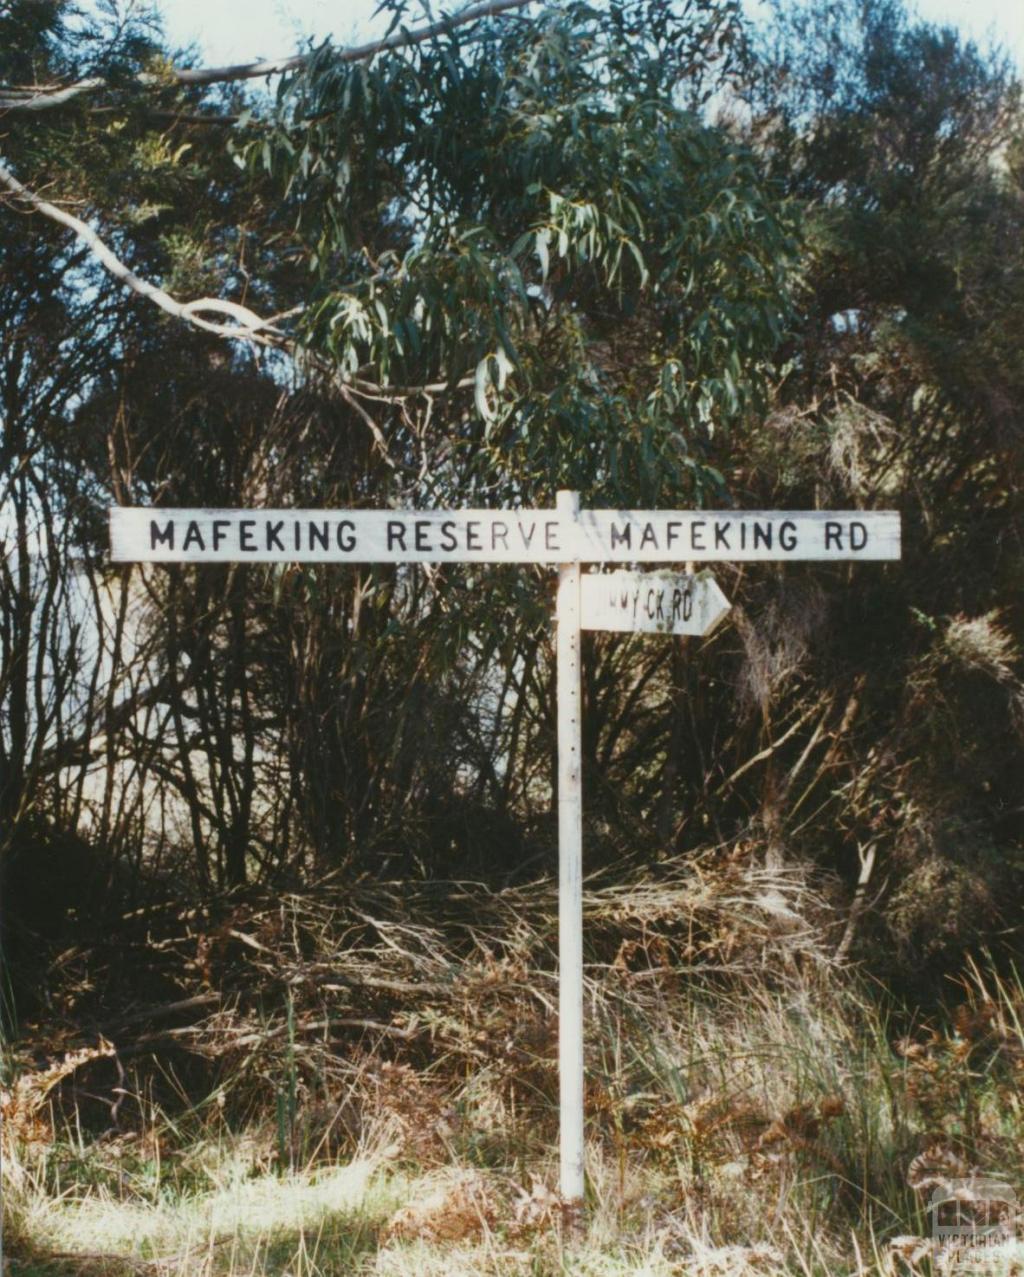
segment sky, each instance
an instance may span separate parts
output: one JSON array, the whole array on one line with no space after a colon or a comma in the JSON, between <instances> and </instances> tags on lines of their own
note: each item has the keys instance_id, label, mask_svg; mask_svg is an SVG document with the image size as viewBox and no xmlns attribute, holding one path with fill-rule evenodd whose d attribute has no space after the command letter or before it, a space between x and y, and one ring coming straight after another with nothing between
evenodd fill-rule
<instances>
[{"instance_id":1,"label":"sky","mask_svg":"<svg viewBox=\"0 0 1024 1277\"><path fill-rule=\"evenodd\" d=\"M158 0L171 43L183 46L196 42L208 64L223 64L290 55L308 37L332 36L336 43L359 43L380 31L380 20L372 21L377 0ZM914 6L923 19L959 27L967 35L984 45L994 39L1024 67L1024 0L918 0ZM454 1L434 8L435 12L463 7ZM757 0L747 0L748 9L757 10Z\"/></svg>"}]
</instances>

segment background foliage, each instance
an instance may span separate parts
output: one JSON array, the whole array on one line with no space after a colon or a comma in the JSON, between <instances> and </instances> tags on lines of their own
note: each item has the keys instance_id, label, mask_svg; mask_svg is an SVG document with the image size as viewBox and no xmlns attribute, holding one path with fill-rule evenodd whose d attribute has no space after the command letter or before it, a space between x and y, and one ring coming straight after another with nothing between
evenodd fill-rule
<instances>
[{"instance_id":1,"label":"background foliage","mask_svg":"<svg viewBox=\"0 0 1024 1277\"><path fill-rule=\"evenodd\" d=\"M589 634L584 641L589 1126L595 1222L653 1272L869 1271L883 1235L921 1229L922 1194L974 1164L1019 1176L1020 948L1024 751L1022 489L1024 374L1024 151L1019 78L1007 60L916 19L895 0L783 3L754 30L730 0L631 0L505 8L360 58L325 42L267 81L204 80L143 8L19 0L0 6L0 863L5 1197L22 1252L71 1250L116 1273L82 1221L117 1206L137 1257L173 1251L161 1271L195 1271L188 1211L282 1171L324 1228L317 1166L358 1149L392 1206L349 1218L326 1243L323 1271L343 1271L416 1237L438 1244L497 1229L519 1258L472 1253L470 1271L564 1271L549 1245L560 1204L524 1171L542 1164L554 1133L554 687L551 573L523 567L111 566L104 513L111 504L312 507L548 506L566 485L587 504L900 510L905 552L900 564L718 566L732 618L704 642ZM302 1231L228 1253L213 1221L203 1271L318 1271ZM448 1162L473 1169L437 1197L436 1219L394 1212L395 1178ZM268 322L246 334L209 331L211 298ZM423 21L392 0L393 34ZM103 268L91 232L122 265Z\"/></svg>"},{"instance_id":2,"label":"background foliage","mask_svg":"<svg viewBox=\"0 0 1024 1277\"><path fill-rule=\"evenodd\" d=\"M172 888L201 897L249 882L303 884L327 875L520 877L545 871L553 855L550 582L535 570L285 568L114 570L105 563L104 507L112 503L345 506L548 503L559 485L580 488L585 503L893 507L903 511L906 559L895 568L722 570L736 624L688 653L645 639L588 639L586 749L591 864L655 863L663 856L752 839L769 862L800 866L851 909L844 953L880 931L901 969L940 973L969 948L1012 935L1020 858L1021 133L1019 87L1007 63L909 17L895 2L782 7L751 43L732 5L695 0L680 7L635 2L485 18L368 60L348 61L327 43L267 92L173 84L156 21L111 7L88 21L64 3L7 6L1 79L10 85L100 75L107 87L50 112L6 114L3 155L24 184L72 205L132 269L179 296L218 295L277 316L284 344L229 343L164 316L109 278L81 243L9 199L3 215L3 839L6 945L13 967L84 898L115 912Z\"/></svg>"},{"instance_id":3,"label":"background foliage","mask_svg":"<svg viewBox=\"0 0 1024 1277\"><path fill-rule=\"evenodd\" d=\"M5 1034L25 1050L135 1034L137 1047L67 1057L9 1102L23 1115L83 1067L142 1057L162 1104L245 1078L227 1110L274 1109L278 1157L294 1164L323 1104L352 1084L352 1045L375 1031L414 1090L431 1069L495 1080L502 1114L527 1114L548 1091L549 1021L523 991L551 978L548 882L555 862L552 580L537 568L113 567L107 561L105 511L110 504L331 507L551 505L558 487L579 488L584 504L901 510L905 558L893 565L720 567L732 621L703 642L588 635L584 674L590 965L605 1011L597 1113L622 1157L627 1128L659 1166L686 1146L688 1185L711 1210L699 1158L810 1156L829 1193L813 1209L869 1212L890 1190L886 1168L935 1128L963 1154L1013 1146L1014 1108L1000 1087L1019 1050L1019 986L973 971L961 1023L900 1054L896 1031L945 996L979 954L1005 973L1020 951L1024 749L1022 490L1024 367L1024 148L1019 79L1007 61L914 18L895 0L784 3L755 31L728 0L617 0L495 13L365 59L324 44L267 85L183 84L154 14L106 3L87 16L65 0L17 0L0 8L0 165L26 188L79 218L135 273L179 299L222 298L274 319L254 340L230 340L162 312L102 268L89 248L16 192L0 198L0 851ZM763 980L765 1031L794 1071L774 1138L767 1082L744 1073L713 1112L711 1066L691 1060L683 1086L678 1040L643 1046L667 1012L701 1018L708 986L728 988L718 1041L746 1042L729 998ZM822 972L838 959L862 965L892 1021L860 1003L797 1046L793 1026L837 994ZM67 84L87 76L97 85L45 110L20 107L9 87ZM860 1169L835 1134L859 1104ZM748 1139L742 1086L767 1088ZM354 1073L385 1108L376 1064ZM648 1092L662 1095L661 1117L629 1107ZM855 1090L870 1073L889 1115ZM501 1018L527 1026L512 1049ZM416 19L394 0L395 29Z\"/></svg>"}]
</instances>

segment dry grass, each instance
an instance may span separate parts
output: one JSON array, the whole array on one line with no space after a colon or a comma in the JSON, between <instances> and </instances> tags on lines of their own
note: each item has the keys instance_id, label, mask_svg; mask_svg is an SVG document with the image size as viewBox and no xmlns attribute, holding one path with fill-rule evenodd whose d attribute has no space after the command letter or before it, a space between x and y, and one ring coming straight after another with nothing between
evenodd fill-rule
<instances>
[{"instance_id":1,"label":"dry grass","mask_svg":"<svg viewBox=\"0 0 1024 1277\"><path fill-rule=\"evenodd\" d=\"M588 896L588 1202L583 1226L574 1230L556 1195L557 1079L554 1050L553 903L548 887L491 895L458 888L426 902L440 922L420 925L408 902L315 900L235 905L228 930L248 937L206 957L206 985L220 990L213 1014L173 1030L147 1026L153 1053L131 1055L119 1036L19 1073L4 1090L4 1220L10 1274L185 1277L368 1273L789 1275L922 1272L930 1260L922 1185L959 1166L1022 1180L1022 988L976 968L968 973L960 1009L948 1025L899 1033L824 955L827 909L798 874L768 874L741 851ZM183 1080L190 1062L207 1090L196 1099Z\"/></svg>"},{"instance_id":2,"label":"dry grass","mask_svg":"<svg viewBox=\"0 0 1024 1277\"><path fill-rule=\"evenodd\" d=\"M805 1236L779 1247L767 1243L716 1245L681 1201L673 1211L659 1175L635 1171L624 1180L600 1143L589 1148L592 1199L584 1226L574 1232L554 1194L536 1183L529 1191L505 1174L463 1166L419 1175L372 1158L278 1177L266 1174L182 1198L140 1203L93 1189L52 1197L41 1182L23 1189L13 1206L31 1243L14 1250L11 1273L59 1275L86 1272L103 1277L143 1271L167 1277L274 1274L421 1274L681 1273L778 1274L800 1271L799 1247L810 1260L814 1240Z\"/></svg>"}]
</instances>

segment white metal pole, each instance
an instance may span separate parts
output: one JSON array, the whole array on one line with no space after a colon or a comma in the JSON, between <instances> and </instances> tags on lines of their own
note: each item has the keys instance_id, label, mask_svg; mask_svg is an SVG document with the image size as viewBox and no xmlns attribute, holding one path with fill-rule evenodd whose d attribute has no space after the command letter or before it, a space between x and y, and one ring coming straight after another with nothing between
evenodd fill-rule
<instances>
[{"instance_id":1,"label":"white metal pole","mask_svg":"<svg viewBox=\"0 0 1024 1277\"><path fill-rule=\"evenodd\" d=\"M584 1098L583 993L581 702L580 643L580 566L578 561L560 566L557 605L557 717L559 865L559 1062L560 1084L560 1192L565 1201L580 1201L584 1192ZM578 518L579 493L562 489L557 496L557 508L564 521Z\"/></svg>"}]
</instances>

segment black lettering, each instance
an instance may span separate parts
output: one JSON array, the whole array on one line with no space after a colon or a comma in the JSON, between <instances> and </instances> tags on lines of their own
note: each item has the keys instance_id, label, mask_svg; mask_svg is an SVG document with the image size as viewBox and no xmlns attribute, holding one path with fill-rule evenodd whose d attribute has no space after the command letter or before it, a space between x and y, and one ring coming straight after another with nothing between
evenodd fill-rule
<instances>
[{"instance_id":1,"label":"black lettering","mask_svg":"<svg viewBox=\"0 0 1024 1277\"><path fill-rule=\"evenodd\" d=\"M761 523L755 522L753 526L753 547L756 551L760 542L768 550L772 550L773 532L772 525L767 523Z\"/></svg>"},{"instance_id":2,"label":"black lettering","mask_svg":"<svg viewBox=\"0 0 1024 1277\"><path fill-rule=\"evenodd\" d=\"M692 523L690 540L692 550L702 551L706 549L704 538L705 521L700 520Z\"/></svg>"},{"instance_id":3,"label":"black lettering","mask_svg":"<svg viewBox=\"0 0 1024 1277\"><path fill-rule=\"evenodd\" d=\"M666 534L667 540L667 547L671 548L679 535L682 524L678 521L669 521L667 524Z\"/></svg>"},{"instance_id":4,"label":"black lettering","mask_svg":"<svg viewBox=\"0 0 1024 1277\"><path fill-rule=\"evenodd\" d=\"M654 619L655 614L653 605L654 601L655 592L653 588L648 590L646 602L646 613L649 619Z\"/></svg>"},{"instance_id":5,"label":"black lettering","mask_svg":"<svg viewBox=\"0 0 1024 1277\"><path fill-rule=\"evenodd\" d=\"M683 593L683 620L687 621L692 617L693 603L693 586L688 584Z\"/></svg>"},{"instance_id":6,"label":"black lettering","mask_svg":"<svg viewBox=\"0 0 1024 1277\"><path fill-rule=\"evenodd\" d=\"M868 538L868 534L866 525L858 521L852 521L849 526L849 537L850 549L854 551L859 551L865 548Z\"/></svg>"},{"instance_id":7,"label":"black lettering","mask_svg":"<svg viewBox=\"0 0 1024 1277\"><path fill-rule=\"evenodd\" d=\"M731 522L720 523L716 521L714 525L715 547L716 550L720 549L731 550L731 546L728 540L728 533L731 526Z\"/></svg>"},{"instance_id":8,"label":"black lettering","mask_svg":"<svg viewBox=\"0 0 1024 1277\"><path fill-rule=\"evenodd\" d=\"M265 525L266 545L267 550L276 549L283 552L285 547L283 542L280 538L280 534L284 526L283 520L276 523L267 522Z\"/></svg>"},{"instance_id":9,"label":"black lettering","mask_svg":"<svg viewBox=\"0 0 1024 1277\"><path fill-rule=\"evenodd\" d=\"M327 521L323 521L319 526L313 520L308 521L308 547L311 552L315 548L319 548L325 551L328 549L329 541L329 526ZM319 547L314 547L314 541L319 542Z\"/></svg>"},{"instance_id":10,"label":"black lettering","mask_svg":"<svg viewBox=\"0 0 1024 1277\"><path fill-rule=\"evenodd\" d=\"M338 525L336 531L336 538L339 549L345 552L353 550L356 544L355 531L355 524L350 520L341 520Z\"/></svg>"},{"instance_id":11,"label":"black lettering","mask_svg":"<svg viewBox=\"0 0 1024 1277\"><path fill-rule=\"evenodd\" d=\"M640 587L638 586L634 592L632 606L632 616L635 618L638 612L639 607Z\"/></svg>"},{"instance_id":12,"label":"black lettering","mask_svg":"<svg viewBox=\"0 0 1024 1277\"><path fill-rule=\"evenodd\" d=\"M483 548L479 533L480 522L476 520L470 520L466 525L466 548L469 550L478 550Z\"/></svg>"},{"instance_id":13,"label":"black lettering","mask_svg":"<svg viewBox=\"0 0 1024 1277\"><path fill-rule=\"evenodd\" d=\"M240 549L246 552L255 552L258 548L252 532L256 525L256 520L241 520L239 526Z\"/></svg>"},{"instance_id":14,"label":"black lettering","mask_svg":"<svg viewBox=\"0 0 1024 1277\"><path fill-rule=\"evenodd\" d=\"M293 529L294 547L296 551L301 550L301 523L296 519L293 524Z\"/></svg>"},{"instance_id":15,"label":"black lettering","mask_svg":"<svg viewBox=\"0 0 1024 1277\"><path fill-rule=\"evenodd\" d=\"M390 551L397 545L403 552L407 550L405 542L406 530L405 526L400 521L388 520L386 527L387 550Z\"/></svg>"},{"instance_id":16,"label":"black lettering","mask_svg":"<svg viewBox=\"0 0 1024 1277\"><path fill-rule=\"evenodd\" d=\"M649 522L644 525L644 530L641 537L640 548L645 548L649 542L656 548L658 548L657 536L652 523Z\"/></svg>"},{"instance_id":17,"label":"black lettering","mask_svg":"<svg viewBox=\"0 0 1024 1277\"><path fill-rule=\"evenodd\" d=\"M656 609L657 618L661 621L665 620L664 608L663 608L665 593L663 589L657 592Z\"/></svg>"},{"instance_id":18,"label":"black lettering","mask_svg":"<svg viewBox=\"0 0 1024 1277\"><path fill-rule=\"evenodd\" d=\"M826 521L824 530L825 544L825 551L829 550L835 541L835 548L842 551L842 525L834 521Z\"/></svg>"},{"instance_id":19,"label":"black lettering","mask_svg":"<svg viewBox=\"0 0 1024 1277\"><path fill-rule=\"evenodd\" d=\"M212 524L213 538L213 551L219 550L221 543L226 537L227 530L230 526L230 521L222 519L215 519Z\"/></svg>"},{"instance_id":20,"label":"black lettering","mask_svg":"<svg viewBox=\"0 0 1024 1277\"><path fill-rule=\"evenodd\" d=\"M447 520L441 524L441 549L448 552L454 551L457 547L458 543L455 531L457 526L455 521Z\"/></svg>"},{"instance_id":21,"label":"black lettering","mask_svg":"<svg viewBox=\"0 0 1024 1277\"><path fill-rule=\"evenodd\" d=\"M193 541L197 543L200 550L204 552L205 546L201 532L197 522L193 520L188 523L187 529L182 548L184 550L188 550L191 546Z\"/></svg>"},{"instance_id":22,"label":"black lettering","mask_svg":"<svg viewBox=\"0 0 1024 1277\"><path fill-rule=\"evenodd\" d=\"M622 530L613 522L611 526L611 548L613 552L620 542L628 548L632 548L632 525L627 523L622 526Z\"/></svg>"},{"instance_id":23,"label":"black lettering","mask_svg":"<svg viewBox=\"0 0 1024 1277\"><path fill-rule=\"evenodd\" d=\"M162 532L155 520L150 520L151 550L156 550L158 543L166 544L169 549L174 550L175 532L175 525L173 520L169 520Z\"/></svg>"},{"instance_id":24,"label":"black lettering","mask_svg":"<svg viewBox=\"0 0 1024 1277\"><path fill-rule=\"evenodd\" d=\"M545 550L557 552L560 548L558 542L559 522L557 521L547 521L545 524Z\"/></svg>"},{"instance_id":25,"label":"black lettering","mask_svg":"<svg viewBox=\"0 0 1024 1277\"><path fill-rule=\"evenodd\" d=\"M508 550L508 542L509 530L507 524L502 521L495 521L492 525L491 534L492 550L496 550L500 539L502 545L502 549Z\"/></svg>"},{"instance_id":26,"label":"black lettering","mask_svg":"<svg viewBox=\"0 0 1024 1277\"><path fill-rule=\"evenodd\" d=\"M536 522L532 522L528 525L521 523L518 524L520 534L526 549L530 548L533 539L536 533Z\"/></svg>"},{"instance_id":27,"label":"black lettering","mask_svg":"<svg viewBox=\"0 0 1024 1277\"><path fill-rule=\"evenodd\" d=\"M787 520L779 526L779 544L782 549L786 551L791 551L797 548L798 541L796 530L796 526L793 521Z\"/></svg>"},{"instance_id":28,"label":"black lettering","mask_svg":"<svg viewBox=\"0 0 1024 1277\"><path fill-rule=\"evenodd\" d=\"M681 610L683 598L683 592L676 587L673 592L672 609L672 619L673 623L681 618Z\"/></svg>"},{"instance_id":29,"label":"black lettering","mask_svg":"<svg viewBox=\"0 0 1024 1277\"><path fill-rule=\"evenodd\" d=\"M416 520L414 526L415 547L417 551L428 552L432 549L429 539L430 522L426 520Z\"/></svg>"}]
</instances>

